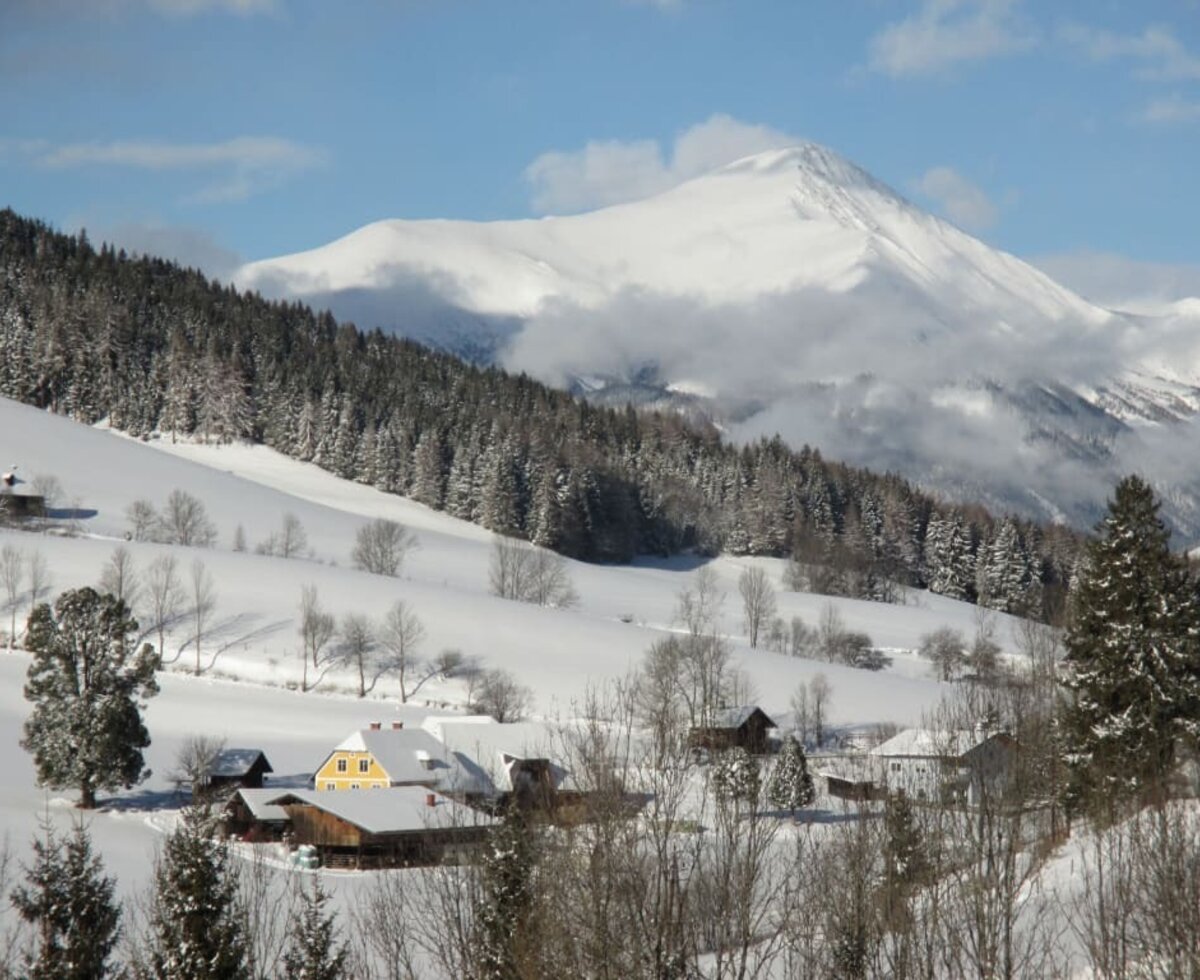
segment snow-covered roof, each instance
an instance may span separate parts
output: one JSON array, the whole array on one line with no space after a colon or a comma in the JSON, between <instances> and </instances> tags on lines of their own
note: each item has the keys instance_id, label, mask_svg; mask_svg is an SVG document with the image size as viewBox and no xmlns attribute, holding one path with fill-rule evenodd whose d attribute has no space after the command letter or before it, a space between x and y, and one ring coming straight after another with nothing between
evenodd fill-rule
<instances>
[{"instance_id":1,"label":"snow-covered roof","mask_svg":"<svg viewBox=\"0 0 1200 980\"><path fill-rule=\"evenodd\" d=\"M717 711L713 718L712 727L736 729L741 727L755 712L761 712L761 708L756 705L743 705L724 708ZM771 727L774 727L774 723L766 713L762 712Z\"/></svg>"},{"instance_id":2,"label":"snow-covered roof","mask_svg":"<svg viewBox=\"0 0 1200 980\"><path fill-rule=\"evenodd\" d=\"M512 791L511 770L514 762L520 760L548 760L556 788L572 789L570 772L556 762L561 760L561 750L555 748L557 730L549 725L535 722L513 723L482 723L475 719L451 720L441 719L437 725L447 752L460 762L469 778L468 783L460 787L461 791L491 794Z\"/></svg>"},{"instance_id":3,"label":"snow-covered roof","mask_svg":"<svg viewBox=\"0 0 1200 980\"><path fill-rule=\"evenodd\" d=\"M264 763L264 772L269 773L273 771L263 752L258 749L240 748L229 748L221 751L215 758L211 767L210 776L216 777L234 778L248 774L261 757Z\"/></svg>"},{"instance_id":4,"label":"snow-covered roof","mask_svg":"<svg viewBox=\"0 0 1200 980\"><path fill-rule=\"evenodd\" d=\"M286 822L290 819L286 809L271 802L282 794L279 788L266 789L258 788L240 788L235 795L241 798L253 817L257 820L267 822Z\"/></svg>"},{"instance_id":5,"label":"snow-covered roof","mask_svg":"<svg viewBox=\"0 0 1200 980\"><path fill-rule=\"evenodd\" d=\"M384 834L420 831L431 827L444 828L456 826L489 826L497 823L495 819L423 787L400 786L371 789L324 791L296 789L270 794L268 802L281 806L294 802L310 805L335 816L371 834ZM432 796L435 804L430 807L428 800Z\"/></svg>"},{"instance_id":6,"label":"snow-covered roof","mask_svg":"<svg viewBox=\"0 0 1200 980\"><path fill-rule=\"evenodd\" d=\"M902 731L869 751L872 756L887 757L959 758L998 734L969 729L947 730L913 728Z\"/></svg>"},{"instance_id":7,"label":"snow-covered roof","mask_svg":"<svg viewBox=\"0 0 1200 980\"><path fill-rule=\"evenodd\" d=\"M394 784L429 784L448 789L453 785L457 761L445 751L443 743L422 728L382 729L357 730L336 746L334 751L369 752Z\"/></svg>"}]
</instances>

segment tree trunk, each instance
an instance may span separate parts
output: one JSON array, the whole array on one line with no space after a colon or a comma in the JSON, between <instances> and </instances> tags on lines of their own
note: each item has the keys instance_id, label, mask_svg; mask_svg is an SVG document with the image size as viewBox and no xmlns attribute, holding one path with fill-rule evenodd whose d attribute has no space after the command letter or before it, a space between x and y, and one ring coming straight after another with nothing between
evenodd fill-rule
<instances>
[{"instance_id":1,"label":"tree trunk","mask_svg":"<svg viewBox=\"0 0 1200 980\"><path fill-rule=\"evenodd\" d=\"M80 786L80 800L78 805L80 809L90 810L96 808L96 802L95 791L89 780L84 780Z\"/></svg>"}]
</instances>

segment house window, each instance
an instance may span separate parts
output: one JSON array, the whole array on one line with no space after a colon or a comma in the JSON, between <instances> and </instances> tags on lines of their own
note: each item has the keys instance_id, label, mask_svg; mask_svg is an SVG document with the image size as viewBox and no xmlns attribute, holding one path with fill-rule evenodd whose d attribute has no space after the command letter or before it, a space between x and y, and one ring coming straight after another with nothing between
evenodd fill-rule
<instances>
[{"instance_id":1,"label":"house window","mask_svg":"<svg viewBox=\"0 0 1200 980\"><path fill-rule=\"evenodd\" d=\"M892 772L897 773L901 771L901 764L898 762L891 762L890 767Z\"/></svg>"},{"instance_id":2,"label":"house window","mask_svg":"<svg viewBox=\"0 0 1200 980\"><path fill-rule=\"evenodd\" d=\"M339 758L337 761L336 768L338 773L343 773L347 772L347 760L344 758Z\"/></svg>"},{"instance_id":3,"label":"house window","mask_svg":"<svg viewBox=\"0 0 1200 980\"><path fill-rule=\"evenodd\" d=\"M356 782L352 782L350 785L350 789L355 790L359 789L360 788L360 784Z\"/></svg>"},{"instance_id":4,"label":"house window","mask_svg":"<svg viewBox=\"0 0 1200 980\"><path fill-rule=\"evenodd\" d=\"M358 760L358 769L359 773L365 773L369 772L370 762L369 758L362 758Z\"/></svg>"},{"instance_id":5,"label":"house window","mask_svg":"<svg viewBox=\"0 0 1200 980\"><path fill-rule=\"evenodd\" d=\"M326 782L325 787L326 790L332 790L336 789L336 784L332 782Z\"/></svg>"}]
</instances>

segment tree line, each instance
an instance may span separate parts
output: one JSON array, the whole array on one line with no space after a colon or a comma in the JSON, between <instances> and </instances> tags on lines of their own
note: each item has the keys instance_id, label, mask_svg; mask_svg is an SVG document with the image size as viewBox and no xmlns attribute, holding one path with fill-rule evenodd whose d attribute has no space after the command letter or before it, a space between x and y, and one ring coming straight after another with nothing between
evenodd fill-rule
<instances>
[{"instance_id":1,"label":"tree line","mask_svg":"<svg viewBox=\"0 0 1200 980\"><path fill-rule=\"evenodd\" d=\"M1014 519L998 520L979 507L950 507L901 479L829 462L809 446L794 452L777 437L738 447L723 442L715 428L691 423L676 414L600 407L533 381L374 331L365 332L296 303L264 301L155 258L133 258L6 211L0 212L0 394L90 423L105 417L118 429L146 438L157 432L214 440L255 439L295 458L569 556L594 561L624 561L638 553L669 554L686 550L795 557L795 585L831 593L891 599L899 582L1010 610L1050 616L1060 611L1082 539L1069 530Z\"/></svg>"}]
</instances>

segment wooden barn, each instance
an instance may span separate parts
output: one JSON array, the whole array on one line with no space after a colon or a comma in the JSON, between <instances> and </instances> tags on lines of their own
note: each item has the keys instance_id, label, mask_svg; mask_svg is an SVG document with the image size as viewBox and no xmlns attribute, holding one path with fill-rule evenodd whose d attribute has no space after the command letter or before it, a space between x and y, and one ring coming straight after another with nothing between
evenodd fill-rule
<instances>
[{"instance_id":1,"label":"wooden barn","mask_svg":"<svg viewBox=\"0 0 1200 980\"><path fill-rule=\"evenodd\" d=\"M272 773L273 769L263 752L258 749L236 748L226 748L215 756L208 775L204 790L211 793L234 787L262 788L266 774Z\"/></svg>"},{"instance_id":2,"label":"wooden barn","mask_svg":"<svg viewBox=\"0 0 1200 980\"><path fill-rule=\"evenodd\" d=\"M428 865L461 861L475 851L485 840L496 820L423 787L405 786L330 792L304 789L287 790L255 802L258 806L279 808L287 814L289 832L295 843L315 846L324 866L358 868L384 868Z\"/></svg>"},{"instance_id":3,"label":"wooden barn","mask_svg":"<svg viewBox=\"0 0 1200 980\"><path fill-rule=\"evenodd\" d=\"M253 843L282 840L290 827L290 818L287 810L271 801L280 796L282 791L277 789L239 788L225 805L223 826L226 834Z\"/></svg>"},{"instance_id":4,"label":"wooden barn","mask_svg":"<svg viewBox=\"0 0 1200 980\"><path fill-rule=\"evenodd\" d=\"M41 496L32 494L19 493L6 489L0 489L0 522L41 519L46 517L45 499Z\"/></svg>"},{"instance_id":5,"label":"wooden barn","mask_svg":"<svg viewBox=\"0 0 1200 980\"><path fill-rule=\"evenodd\" d=\"M765 754L768 746L768 730L778 726L759 706L747 705L719 709L714 715L710 725L693 727L689 733L689 743L692 747L718 751L738 747L743 748L752 754Z\"/></svg>"}]
</instances>

